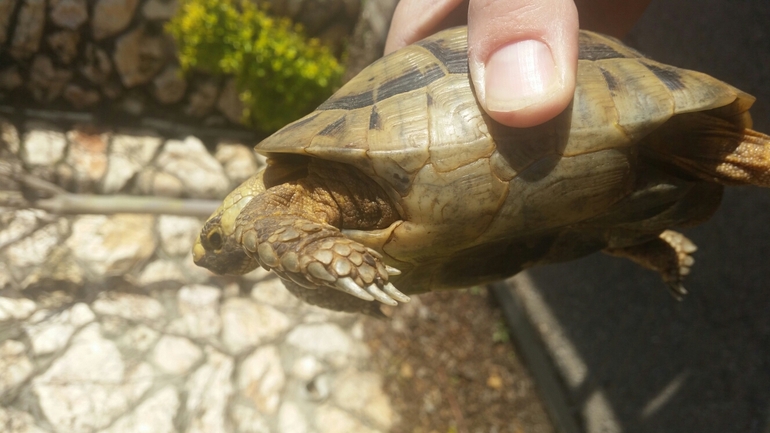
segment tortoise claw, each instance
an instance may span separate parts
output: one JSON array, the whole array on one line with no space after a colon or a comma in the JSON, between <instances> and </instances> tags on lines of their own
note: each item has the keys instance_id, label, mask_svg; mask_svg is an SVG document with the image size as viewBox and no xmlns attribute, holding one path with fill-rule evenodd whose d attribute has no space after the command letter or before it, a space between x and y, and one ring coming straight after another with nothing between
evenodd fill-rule
<instances>
[{"instance_id":1,"label":"tortoise claw","mask_svg":"<svg viewBox=\"0 0 770 433\"><path fill-rule=\"evenodd\" d=\"M393 306L397 306L398 302L390 297L384 292L375 284L371 284L366 288L367 292L371 294L375 299L384 304Z\"/></svg>"},{"instance_id":2,"label":"tortoise claw","mask_svg":"<svg viewBox=\"0 0 770 433\"><path fill-rule=\"evenodd\" d=\"M384 284L383 291L396 300L405 303L410 301L411 299L407 296L401 292L391 283Z\"/></svg>"},{"instance_id":3,"label":"tortoise claw","mask_svg":"<svg viewBox=\"0 0 770 433\"><path fill-rule=\"evenodd\" d=\"M351 295L367 301L372 301L376 298L354 282L350 277L343 277L345 278L338 279L335 283L335 288Z\"/></svg>"},{"instance_id":4,"label":"tortoise claw","mask_svg":"<svg viewBox=\"0 0 770 433\"><path fill-rule=\"evenodd\" d=\"M401 274L401 272L400 270L390 266L386 265L385 264L385 268L389 276L396 276Z\"/></svg>"}]
</instances>

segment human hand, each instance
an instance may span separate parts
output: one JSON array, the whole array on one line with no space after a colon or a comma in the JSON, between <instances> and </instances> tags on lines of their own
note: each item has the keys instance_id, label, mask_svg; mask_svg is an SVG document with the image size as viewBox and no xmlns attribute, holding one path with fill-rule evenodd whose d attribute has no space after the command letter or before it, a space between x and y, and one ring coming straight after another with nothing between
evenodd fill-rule
<instances>
[{"instance_id":1,"label":"human hand","mask_svg":"<svg viewBox=\"0 0 770 433\"><path fill-rule=\"evenodd\" d=\"M585 28L620 37L624 36L643 12L650 0L541 0L401 0L395 12L386 44L385 53L389 53L445 28L468 23L469 68L477 97L481 105L494 120L510 126L527 127L536 125L551 119L566 108L574 95L578 52L578 11Z\"/></svg>"}]
</instances>

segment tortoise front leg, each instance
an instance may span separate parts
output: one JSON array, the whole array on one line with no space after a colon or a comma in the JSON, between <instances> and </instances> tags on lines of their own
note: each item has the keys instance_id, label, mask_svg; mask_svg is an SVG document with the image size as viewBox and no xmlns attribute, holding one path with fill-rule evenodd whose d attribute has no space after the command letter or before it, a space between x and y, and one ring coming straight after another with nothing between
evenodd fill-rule
<instances>
[{"instance_id":1,"label":"tortoise front leg","mask_svg":"<svg viewBox=\"0 0 770 433\"><path fill-rule=\"evenodd\" d=\"M394 221L397 215L377 185L351 168L338 169L331 176L325 169L311 168L308 177L269 188L265 193L256 197L241 211L236 222L244 251L264 267L274 271L283 278L309 290L325 287L336 289L367 301L377 301L390 305L409 301L408 297L394 287L388 280L390 276L400 274L398 270L384 264L378 252L344 236L340 228L371 229L386 227Z\"/></svg>"}]
</instances>

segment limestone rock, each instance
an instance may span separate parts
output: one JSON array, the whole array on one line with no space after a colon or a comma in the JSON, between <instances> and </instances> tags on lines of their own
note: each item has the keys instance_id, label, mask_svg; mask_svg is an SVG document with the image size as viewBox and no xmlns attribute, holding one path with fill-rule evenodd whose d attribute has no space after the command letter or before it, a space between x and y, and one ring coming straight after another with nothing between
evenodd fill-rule
<instances>
[{"instance_id":1,"label":"limestone rock","mask_svg":"<svg viewBox=\"0 0 770 433\"><path fill-rule=\"evenodd\" d=\"M50 57L43 55L36 55L32 62L28 86L34 98L40 102L50 102L57 98L61 93L63 88L71 78L73 74L70 70L55 67Z\"/></svg>"},{"instance_id":2,"label":"limestone rock","mask_svg":"<svg viewBox=\"0 0 770 433\"><path fill-rule=\"evenodd\" d=\"M212 81L208 80L202 82L196 83L195 88L189 96L189 102L185 109L185 114L195 117L204 117L211 111L217 101L218 89L218 85Z\"/></svg>"},{"instance_id":3,"label":"limestone rock","mask_svg":"<svg viewBox=\"0 0 770 433\"><path fill-rule=\"evenodd\" d=\"M377 433L377 431L367 427L363 423L347 413L337 408L327 404L316 409L316 423L319 433Z\"/></svg>"},{"instance_id":4,"label":"limestone rock","mask_svg":"<svg viewBox=\"0 0 770 433\"><path fill-rule=\"evenodd\" d=\"M69 130L66 135L70 143L65 162L73 171L73 179L67 187L71 190L77 192L94 192L96 186L105 174L107 170L107 146L109 138L109 133L85 127Z\"/></svg>"},{"instance_id":5,"label":"limestone rock","mask_svg":"<svg viewBox=\"0 0 770 433\"><path fill-rule=\"evenodd\" d=\"M313 323L295 327L288 335L286 339L287 343L307 353L322 359L331 357L338 354L347 354L351 353L353 343L349 336L340 328L336 325L331 323Z\"/></svg>"},{"instance_id":6,"label":"limestone rock","mask_svg":"<svg viewBox=\"0 0 770 433\"><path fill-rule=\"evenodd\" d=\"M157 343L152 354L152 359L155 365L166 373L180 376L186 374L192 366L196 364L201 358L204 353L188 339L174 336L166 335L161 338Z\"/></svg>"},{"instance_id":7,"label":"limestone rock","mask_svg":"<svg viewBox=\"0 0 770 433\"><path fill-rule=\"evenodd\" d=\"M23 81L17 65L13 65L0 71L0 89L7 90L12 90L22 85Z\"/></svg>"},{"instance_id":8,"label":"limestone rock","mask_svg":"<svg viewBox=\"0 0 770 433\"><path fill-rule=\"evenodd\" d=\"M84 56L84 62L80 69L81 73L88 79L95 84L105 84L112 70L112 65L108 55L104 50L91 43L88 43L85 48L83 58Z\"/></svg>"},{"instance_id":9,"label":"limestone rock","mask_svg":"<svg viewBox=\"0 0 770 433\"><path fill-rule=\"evenodd\" d=\"M32 372L34 368L32 363L25 353L25 347L22 342L15 340L6 340L0 343L0 369L3 373L0 377L0 395L4 394L8 391L25 381Z\"/></svg>"},{"instance_id":10,"label":"limestone rock","mask_svg":"<svg viewBox=\"0 0 770 433\"><path fill-rule=\"evenodd\" d=\"M181 197L184 192L184 186L180 180L171 174L161 171L154 167L148 167L136 176L136 192L142 195L149 195L165 197Z\"/></svg>"},{"instance_id":11,"label":"limestone rock","mask_svg":"<svg viewBox=\"0 0 770 433\"><path fill-rule=\"evenodd\" d=\"M161 242L161 248L168 254L172 256L184 256L192 249L194 240L199 234L201 223L199 218L163 215L158 218L158 230Z\"/></svg>"},{"instance_id":12,"label":"limestone rock","mask_svg":"<svg viewBox=\"0 0 770 433\"><path fill-rule=\"evenodd\" d=\"M280 433L307 433L310 431L306 417L296 403L290 401L286 401L281 406L279 414L279 429Z\"/></svg>"},{"instance_id":13,"label":"limestone rock","mask_svg":"<svg viewBox=\"0 0 770 433\"><path fill-rule=\"evenodd\" d=\"M187 384L187 394L186 407L187 413L190 418L189 425L186 431L190 433L225 433L229 431L225 424L226 416L226 409L233 391L232 383L230 379L234 368L234 363L232 359L208 347L206 353L207 362L192 374Z\"/></svg>"},{"instance_id":14,"label":"limestone rock","mask_svg":"<svg viewBox=\"0 0 770 433\"><path fill-rule=\"evenodd\" d=\"M0 46L6 42L8 34L8 29L12 15L12 13L16 6L18 0L5 0L0 3Z\"/></svg>"},{"instance_id":15,"label":"limestone rock","mask_svg":"<svg viewBox=\"0 0 770 433\"><path fill-rule=\"evenodd\" d=\"M221 143L217 145L214 157L223 167L225 173L230 180L233 187L237 186L257 172L261 165L258 160L252 148L239 144Z\"/></svg>"},{"instance_id":16,"label":"limestone rock","mask_svg":"<svg viewBox=\"0 0 770 433\"><path fill-rule=\"evenodd\" d=\"M170 323L168 327L169 332L194 338L202 338L213 337L219 334L222 324L219 312L219 302L222 293L217 287L202 285L189 285L181 288L177 294L177 309L179 317Z\"/></svg>"},{"instance_id":17,"label":"limestone rock","mask_svg":"<svg viewBox=\"0 0 770 433\"><path fill-rule=\"evenodd\" d=\"M178 8L178 0L148 0L142 8L142 12L145 17L150 20L159 20L166 21L172 19Z\"/></svg>"},{"instance_id":18,"label":"limestone rock","mask_svg":"<svg viewBox=\"0 0 770 433\"><path fill-rule=\"evenodd\" d=\"M153 83L154 96L161 104L170 104L178 102L183 98L187 87L187 83L180 68L176 66L168 66L159 75L154 78ZM160 0L155 1L159 2Z\"/></svg>"},{"instance_id":19,"label":"limestone rock","mask_svg":"<svg viewBox=\"0 0 770 433\"><path fill-rule=\"evenodd\" d=\"M79 32L70 30L64 30L53 33L46 38L49 45L56 54L60 61L65 64L69 64L77 55L77 48L80 38Z\"/></svg>"},{"instance_id":20,"label":"limestone rock","mask_svg":"<svg viewBox=\"0 0 770 433\"><path fill-rule=\"evenodd\" d=\"M38 398L43 415L61 431L92 431L106 427L113 419L133 404L151 385L151 368L145 363L130 369L123 360L115 344L101 336L98 324L93 323L78 333L65 353L54 361L52 365L41 375L34 378L32 382L32 390Z\"/></svg>"},{"instance_id":21,"label":"limestone rock","mask_svg":"<svg viewBox=\"0 0 770 433\"><path fill-rule=\"evenodd\" d=\"M45 23L45 0L24 0L16 21L16 26L10 49L11 55L18 59L28 58L38 51L39 46L42 36Z\"/></svg>"},{"instance_id":22,"label":"limestone rock","mask_svg":"<svg viewBox=\"0 0 770 433\"><path fill-rule=\"evenodd\" d=\"M101 292L92 304L92 308L97 314L108 316L115 316L140 322L153 323L163 318L166 312L161 303L152 297L137 294Z\"/></svg>"},{"instance_id":23,"label":"limestone rock","mask_svg":"<svg viewBox=\"0 0 770 433\"><path fill-rule=\"evenodd\" d=\"M342 408L369 419L384 429L389 431L394 416L387 395L383 392L382 377L372 372L362 372L354 370L350 370L337 377L333 385L335 403Z\"/></svg>"},{"instance_id":24,"label":"limestone rock","mask_svg":"<svg viewBox=\"0 0 770 433\"><path fill-rule=\"evenodd\" d=\"M138 406L130 413L120 418L109 428L101 431L104 433L149 432L156 433L173 433L177 432L174 426L174 419L180 403L179 397L177 391L171 386L167 386L148 398Z\"/></svg>"},{"instance_id":25,"label":"limestone rock","mask_svg":"<svg viewBox=\"0 0 770 433\"><path fill-rule=\"evenodd\" d=\"M217 101L217 107L222 114L231 122L237 124L242 124L244 117L243 112L244 106L240 98L235 79L231 77L225 84Z\"/></svg>"},{"instance_id":26,"label":"limestone rock","mask_svg":"<svg viewBox=\"0 0 770 433\"><path fill-rule=\"evenodd\" d=\"M88 19L88 14L86 0L51 0L50 5L51 9L50 14L50 18L53 23L61 27L73 30L77 29L81 25Z\"/></svg>"},{"instance_id":27,"label":"limestone rock","mask_svg":"<svg viewBox=\"0 0 770 433\"><path fill-rule=\"evenodd\" d=\"M32 314L35 310L36 306L34 302L25 298L16 298L0 297L0 322L11 320L13 319L18 320L23 320Z\"/></svg>"},{"instance_id":28,"label":"limestone rock","mask_svg":"<svg viewBox=\"0 0 770 433\"><path fill-rule=\"evenodd\" d=\"M139 0L98 0L94 7L92 22L93 35L96 40L100 40L107 37L116 35L126 29L132 19Z\"/></svg>"},{"instance_id":29,"label":"limestone rock","mask_svg":"<svg viewBox=\"0 0 770 433\"><path fill-rule=\"evenodd\" d=\"M226 301L222 307L222 319L223 325L222 340L231 353L237 354L248 348L253 347L275 338L287 330L291 323L288 317L272 307L255 303L248 299L240 298L233 298Z\"/></svg>"},{"instance_id":30,"label":"limestone rock","mask_svg":"<svg viewBox=\"0 0 770 433\"><path fill-rule=\"evenodd\" d=\"M144 214L117 214L109 217L98 215L81 216L76 219L72 226L72 234L66 242L80 263L91 273L95 275L112 276L123 275L145 263L155 251L156 241L152 228L154 220L153 216Z\"/></svg>"},{"instance_id":31,"label":"limestone rock","mask_svg":"<svg viewBox=\"0 0 770 433\"><path fill-rule=\"evenodd\" d=\"M96 90L90 89L85 89L80 86L73 84L68 84L65 89L63 96L68 101L77 109L93 106L95 104L100 101L100 95Z\"/></svg>"},{"instance_id":32,"label":"limestone rock","mask_svg":"<svg viewBox=\"0 0 770 433\"><path fill-rule=\"evenodd\" d=\"M162 37L148 34L142 27L133 30L120 37L115 44L114 60L116 69L124 86L128 88L147 83L161 71L165 61ZM125 0L134 2L137 0Z\"/></svg>"},{"instance_id":33,"label":"limestone rock","mask_svg":"<svg viewBox=\"0 0 770 433\"><path fill-rule=\"evenodd\" d=\"M185 191L193 198L220 198L229 192L230 184L220 164L211 155L200 140L190 135L184 141L174 140L168 140L164 146L162 152L157 156L156 164L161 170L174 176L180 180L184 186Z\"/></svg>"},{"instance_id":34,"label":"limestone rock","mask_svg":"<svg viewBox=\"0 0 770 433\"><path fill-rule=\"evenodd\" d=\"M275 346L267 346L257 350L243 361L239 368L237 381L239 394L249 400L262 414L272 414L276 412L280 403L280 396L285 384L285 375L282 369L280 357L278 350Z\"/></svg>"},{"instance_id":35,"label":"limestone rock","mask_svg":"<svg viewBox=\"0 0 770 433\"><path fill-rule=\"evenodd\" d=\"M28 132L23 137L21 157L26 166L51 166L63 158L64 152L66 145L66 139L64 133L57 127L48 124L32 122L27 125Z\"/></svg>"},{"instance_id":36,"label":"limestone rock","mask_svg":"<svg viewBox=\"0 0 770 433\"><path fill-rule=\"evenodd\" d=\"M111 144L110 153L108 157L108 169L103 181L102 193L115 193L121 190L129 179L150 162L161 143L161 138L144 133L136 133L132 135L126 134L114 134Z\"/></svg>"},{"instance_id":37,"label":"limestone rock","mask_svg":"<svg viewBox=\"0 0 770 433\"><path fill-rule=\"evenodd\" d=\"M0 407L0 424L7 433L46 433L46 431L36 426L34 417L26 412L24 412L10 408Z\"/></svg>"},{"instance_id":38,"label":"limestone rock","mask_svg":"<svg viewBox=\"0 0 770 433\"><path fill-rule=\"evenodd\" d=\"M75 331L80 327L94 320L95 316L86 304L82 303L78 303L70 308L57 313L43 310L40 310L31 317L29 323L25 324L24 328L30 339L33 351L38 355L48 354L64 348Z\"/></svg>"}]
</instances>

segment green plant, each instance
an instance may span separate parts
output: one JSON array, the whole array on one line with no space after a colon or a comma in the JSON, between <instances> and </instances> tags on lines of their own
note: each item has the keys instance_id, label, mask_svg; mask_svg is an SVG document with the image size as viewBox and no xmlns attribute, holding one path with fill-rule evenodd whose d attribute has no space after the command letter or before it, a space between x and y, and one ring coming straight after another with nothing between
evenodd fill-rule
<instances>
[{"instance_id":1,"label":"green plant","mask_svg":"<svg viewBox=\"0 0 770 433\"><path fill-rule=\"evenodd\" d=\"M247 0L183 0L175 17L166 25L166 29L177 41L181 66L184 70L197 69L216 75L232 75L236 77L241 100L244 104L244 120L264 130L274 130L307 113L329 96L341 77L343 68L331 52L316 39L305 39L300 26L294 25L287 19L270 17L264 9Z\"/></svg>"}]
</instances>

